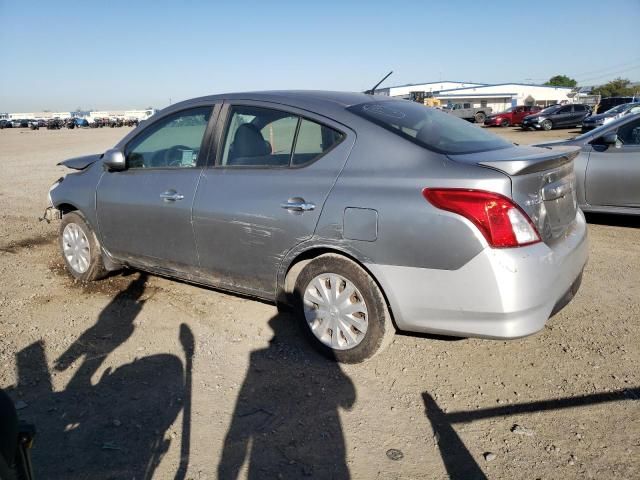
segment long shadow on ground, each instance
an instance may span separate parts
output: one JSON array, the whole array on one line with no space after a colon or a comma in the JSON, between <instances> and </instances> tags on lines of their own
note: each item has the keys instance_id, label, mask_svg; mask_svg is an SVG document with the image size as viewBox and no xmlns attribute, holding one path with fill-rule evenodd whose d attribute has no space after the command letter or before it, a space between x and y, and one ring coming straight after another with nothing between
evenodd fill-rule
<instances>
[{"instance_id":1,"label":"long shadow on ground","mask_svg":"<svg viewBox=\"0 0 640 480\"><path fill-rule=\"evenodd\" d=\"M185 324L178 335L186 357L186 370L179 356L167 354L151 355L121 366L114 370L107 369L94 385L92 379L110 353L128 340L134 331L134 321L142 309L147 274L140 274L103 309L94 325L80 336L55 363L55 370L62 371L73 367L81 361L64 391L54 393L45 355L45 344L41 340L17 353L18 383L11 395L28 403L29 407L21 417L35 424L38 431L33 455L36 477L51 479L82 479L151 478L164 454L172 442L181 440L172 438L166 433L184 406L184 417L181 442L181 460L175 478L184 478L188 463L190 430L191 364L194 348L193 336Z\"/></svg>"}]
</instances>

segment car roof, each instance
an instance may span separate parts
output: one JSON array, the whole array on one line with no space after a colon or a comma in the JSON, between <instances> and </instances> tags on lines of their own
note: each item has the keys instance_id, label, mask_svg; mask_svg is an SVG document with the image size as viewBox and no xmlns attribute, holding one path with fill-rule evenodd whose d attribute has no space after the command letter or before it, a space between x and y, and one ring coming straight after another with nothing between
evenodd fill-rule
<instances>
[{"instance_id":1,"label":"car roof","mask_svg":"<svg viewBox=\"0 0 640 480\"><path fill-rule=\"evenodd\" d=\"M209 102L244 100L262 101L272 103L280 104L307 110L320 114L328 116L338 115L350 106L365 103L383 101L403 101L396 98L380 95L371 95L363 93L353 92L311 90L274 90L270 91L242 92L199 97L175 104L170 107L170 111L186 108L193 105Z\"/></svg>"}]
</instances>

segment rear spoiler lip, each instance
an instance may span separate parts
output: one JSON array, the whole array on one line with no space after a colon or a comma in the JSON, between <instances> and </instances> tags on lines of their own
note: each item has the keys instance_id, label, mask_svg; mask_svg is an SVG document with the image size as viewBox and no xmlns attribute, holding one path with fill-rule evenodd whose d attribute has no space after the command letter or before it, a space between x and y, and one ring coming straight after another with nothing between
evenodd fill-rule
<instances>
[{"instance_id":1,"label":"rear spoiler lip","mask_svg":"<svg viewBox=\"0 0 640 480\"><path fill-rule=\"evenodd\" d=\"M517 158L512 160L479 162L478 165L494 169L505 173L512 176L521 175L557 168L571 162L577 157L580 152L580 147L566 147L542 147L550 150L549 154L538 155L529 157Z\"/></svg>"}]
</instances>

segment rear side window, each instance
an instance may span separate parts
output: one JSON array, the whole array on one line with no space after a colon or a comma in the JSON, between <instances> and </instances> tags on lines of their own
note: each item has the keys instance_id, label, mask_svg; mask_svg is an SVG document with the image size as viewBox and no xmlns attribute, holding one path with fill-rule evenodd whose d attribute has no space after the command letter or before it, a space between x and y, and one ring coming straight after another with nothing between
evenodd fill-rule
<instances>
[{"instance_id":1,"label":"rear side window","mask_svg":"<svg viewBox=\"0 0 640 480\"><path fill-rule=\"evenodd\" d=\"M402 101L384 101L380 102L372 102L351 106L348 110L408 140L434 151L447 154L459 154L493 150L511 147L510 143L493 134L473 125L467 121L441 111L420 105L414 102Z\"/></svg>"},{"instance_id":2,"label":"rear side window","mask_svg":"<svg viewBox=\"0 0 640 480\"><path fill-rule=\"evenodd\" d=\"M235 106L231 108L225 136L220 166L271 167L280 167L301 166L317 159L342 140L344 134L323 125L288 112L260 107L246 106Z\"/></svg>"},{"instance_id":3,"label":"rear side window","mask_svg":"<svg viewBox=\"0 0 640 480\"><path fill-rule=\"evenodd\" d=\"M301 119L296 142L294 154L291 163L294 166L299 166L313 161L323 155L342 139L342 134L326 126L305 119Z\"/></svg>"}]
</instances>

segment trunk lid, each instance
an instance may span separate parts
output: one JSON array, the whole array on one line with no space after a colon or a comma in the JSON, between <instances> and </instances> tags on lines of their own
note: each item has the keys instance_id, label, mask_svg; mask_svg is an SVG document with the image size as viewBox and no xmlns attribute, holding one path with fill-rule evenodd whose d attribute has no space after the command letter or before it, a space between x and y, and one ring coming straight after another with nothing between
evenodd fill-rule
<instances>
[{"instance_id":1,"label":"trunk lid","mask_svg":"<svg viewBox=\"0 0 640 480\"><path fill-rule=\"evenodd\" d=\"M544 242L548 243L562 237L575 220L577 211L576 187L573 160L578 154L581 148L572 146L546 147L515 147L470 154L456 155L448 155L451 160L497 170L510 177L512 186L512 198L530 217Z\"/></svg>"}]
</instances>

